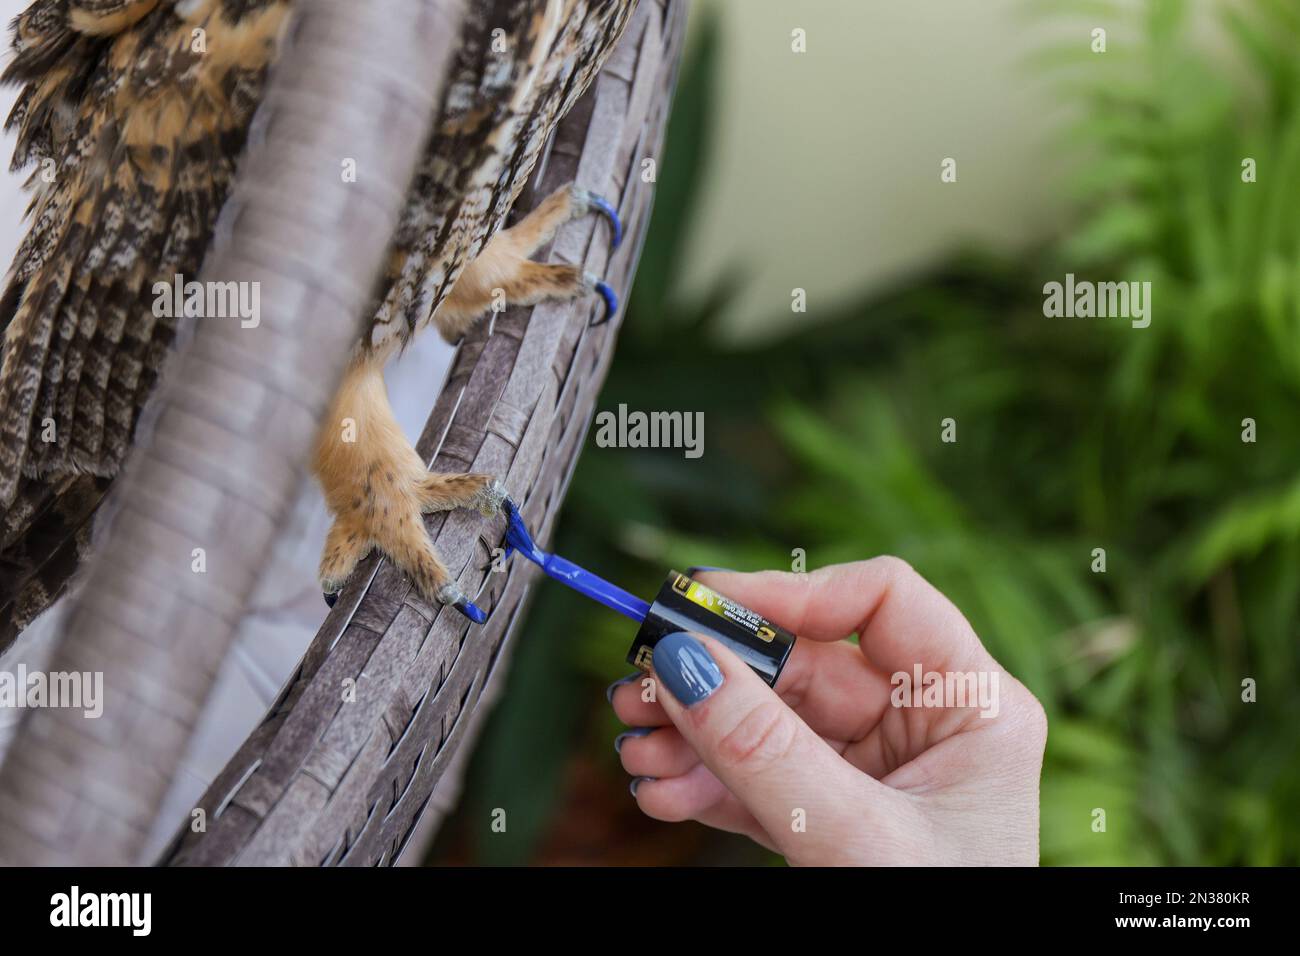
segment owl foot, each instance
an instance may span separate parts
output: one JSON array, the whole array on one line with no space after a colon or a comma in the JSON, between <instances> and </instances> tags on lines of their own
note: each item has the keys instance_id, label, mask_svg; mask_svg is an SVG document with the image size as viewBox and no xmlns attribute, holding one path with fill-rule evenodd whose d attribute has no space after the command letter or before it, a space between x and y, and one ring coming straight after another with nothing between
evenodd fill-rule
<instances>
[{"instance_id":1,"label":"owl foot","mask_svg":"<svg viewBox=\"0 0 1300 956\"><path fill-rule=\"evenodd\" d=\"M566 300L594 293L599 294L605 305L604 314L591 324L603 324L618 310L618 295L603 279L571 265L533 262L528 257L548 242L562 224L593 212L600 215L609 223L612 247L617 248L623 237L622 223L614 206L607 199L569 184L556 190L519 222L495 235L475 260L468 264L432 318L446 341L455 343L483 314L510 306L528 306L551 300Z\"/></svg>"},{"instance_id":2,"label":"owl foot","mask_svg":"<svg viewBox=\"0 0 1300 956\"><path fill-rule=\"evenodd\" d=\"M327 537L319 575L325 599L331 606L358 564L372 549L377 549L411 579L416 590L426 601L450 604L479 623L485 617L457 587L426 532L422 514L464 507L474 508L486 515L499 514L507 497L504 488L492 475L430 473L394 418L383 380L383 362L378 356L360 355L353 360L322 424L312 465L335 519Z\"/></svg>"},{"instance_id":3,"label":"owl foot","mask_svg":"<svg viewBox=\"0 0 1300 956\"><path fill-rule=\"evenodd\" d=\"M507 494L502 484L490 475L423 473L417 476L374 467L355 497L339 512L328 535L319 574L326 603L332 607L354 568L375 547L398 569L410 577L417 591L427 600L451 605L478 624L486 620L484 612L475 606L452 579L425 529L422 514L468 506L489 517L501 513Z\"/></svg>"},{"instance_id":4,"label":"owl foot","mask_svg":"<svg viewBox=\"0 0 1300 956\"><path fill-rule=\"evenodd\" d=\"M575 206L583 211L570 218L575 218L579 215L594 210L603 215L609 223L612 232L611 241L611 249L617 249L621 245L623 234L622 224L618 212L611 202L599 195L585 190L580 190L575 187L571 187L573 193Z\"/></svg>"},{"instance_id":5,"label":"owl foot","mask_svg":"<svg viewBox=\"0 0 1300 956\"><path fill-rule=\"evenodd\" d=\"M502 484L490 475L423 473L417 476L379 466L368 469L366 479L353 498L338 512L328 535L319 574L326 603L331 607L358 563L375 547L412 581L417 591L428 601L451 605L478 624L487 619L483 611L473 604L451 577L426 531L421 515L466 506L490 517L501 512L508 497Z\"/></svg>"},{"instance_id":6,"label":"owl foot","mask_svg":"<svg viewBox=\"0 0 1300 956\"><path fill-rule=\"evenodd\" d=\"M611 231L611 248L617 249L622 242L623 230L619 214L611 202L598 194L577 187L571 183L555 190L517 223L501 232L489 243L505 247L515 256L526 258L551 240L558 229L566 223L592 213L600 214L608 223Z\"/></svg>"},{"instance_id":7,"label":"owl foot","mask_svg":"<svg viewBox=\"0 0 1300 956\"><path fill-rule=\"evenodd\" d=\"M621 220L616 209L610 201L597 194L570 186L570 208L569 219L575 218L593 211L603 216L609 224L611 232L610 249L618 249L622 242L623 230ZM618 297L613 288L600 278L591 273L584 273L584 283L588 290L600 295L605 305L605 311L601 317L590 322L589 327L595 327L604 324L617 312L619 305Z\"/></svg>"}]
</instances>

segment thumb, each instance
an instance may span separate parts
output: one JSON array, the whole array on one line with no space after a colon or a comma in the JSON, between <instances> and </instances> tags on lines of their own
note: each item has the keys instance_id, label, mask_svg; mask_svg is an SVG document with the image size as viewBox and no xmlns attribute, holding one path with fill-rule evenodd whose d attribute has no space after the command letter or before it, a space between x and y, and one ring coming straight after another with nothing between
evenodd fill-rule
<instances>
[{"instance_id":1,"label":"thumb","mask_svg":"<svg viewBox=\"0 0 1300 956\"><path fill-rule=\"evenodd\" d=\"M778 697L747 665L716 641L677 631L660 639L653 651L653 668L660 687L659 702L670 719L706 765L757 820L785 857L820 861L851 853L857 836L873 829L869 818L877 816L897 799L897 794L851 766Z\"/></svg>"}]
</instances>

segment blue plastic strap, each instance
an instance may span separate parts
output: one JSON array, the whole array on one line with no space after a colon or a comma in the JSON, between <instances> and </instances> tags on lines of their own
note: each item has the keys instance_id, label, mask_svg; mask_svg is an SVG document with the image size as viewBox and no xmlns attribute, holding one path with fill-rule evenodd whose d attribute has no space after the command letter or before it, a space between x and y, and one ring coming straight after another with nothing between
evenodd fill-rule
<instances>
[{"instance_id":1,"label":"blue plastic strap","mask_svg":"<svg viewBox=\"0 0 1300 956\"><path fill-rule=\"evenodd\" d=\"M513 502L507 499L503 504L508 516L507 541L507 557L513 550L539 566L549 576L592 599L638 622L642 621L651 609L649 604L613 584L561 557L543 552L533 540Z\"/></svg>"}]
</instances>

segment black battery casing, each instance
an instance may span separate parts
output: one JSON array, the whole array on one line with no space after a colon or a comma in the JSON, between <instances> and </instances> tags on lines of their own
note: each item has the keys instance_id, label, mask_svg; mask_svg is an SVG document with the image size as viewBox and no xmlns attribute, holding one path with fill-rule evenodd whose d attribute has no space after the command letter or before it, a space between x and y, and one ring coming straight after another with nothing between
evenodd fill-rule
<instances>
[{"instance_id":1,"label":"black battery casing","mask_svg":"<svg viewBox=\"0 0 1300 956\"><path fill-rule=\"evenodd\" d=\"M770 686L774 686L796 640L794 635L756 613L716 592L685 574L671 571L645 617L628 654L627 662L645 671L650 671L654 647L663 636L680 631L694 632L717 640L743 660Z\"/></svg>"}]
</instances>

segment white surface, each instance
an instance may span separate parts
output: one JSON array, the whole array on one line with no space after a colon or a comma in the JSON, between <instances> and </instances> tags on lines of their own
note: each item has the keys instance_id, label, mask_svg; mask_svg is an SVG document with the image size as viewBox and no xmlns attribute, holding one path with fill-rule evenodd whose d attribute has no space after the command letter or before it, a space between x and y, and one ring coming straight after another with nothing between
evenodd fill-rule
<instances>
[{"instance_id":1,"label":"white surface","mask_svg":"<svg viewBox=\"0 0 1300 956\"><path fill-rule=\"evenodd\" d=\"M152 859L187 818L198 797L258 722L296 666L327 611L316 578L316 570L329 519L315 481L308 478L299 496L291 528L277 547L234 648L221 671L181 771L165 803L145 858ZM417 438L448 369L454 350L430 331L419 338L387 371L390 395L397 417L409 438ZM28 201L20 186L26 177L0 172L0 261L9 264L23 232L22 215ZM0 660L0 670L13 671L21 661L31 670L45 667L61 608L57 608L37 621ZM0 710L0 760L7 748L22 711ZM21 0L0 0L0 20L6 23L27 4ZM7 115L18 90L0 89L0 111ZM13 136L5 136L0 145L5 170L12 152Z\"/></svg>"}]
</instances>

